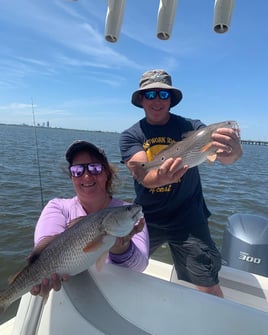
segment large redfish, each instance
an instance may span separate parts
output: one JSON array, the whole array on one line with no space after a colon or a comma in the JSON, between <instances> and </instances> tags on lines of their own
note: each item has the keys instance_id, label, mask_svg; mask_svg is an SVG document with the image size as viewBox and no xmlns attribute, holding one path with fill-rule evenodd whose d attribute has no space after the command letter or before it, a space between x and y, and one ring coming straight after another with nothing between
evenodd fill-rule
<instances>
[{"instance_id":1,"label":"large redfish","mask_svg":"<svg viewBox=\"0 0 268 335\"><path fill-rule=\"evenodd\" d=\"M132 230L135 224L142 216L141 207L135 204L122 206L106 208L93 214L82 217L76 221L76 223L62 233L58 235L41 251L39 255L31 255L31 261L22 271L15 275L6 289L0 292L0 314L13 302L29 291L32 287L41 283L42 279L46 278L50 278L53 273L61 275L66 274L71 275L75 275L87 269L105 254L114 244L117 237L122 237L128 235Z\"/></svg>"},{"instance_id":2,"label":"large redfish","mask_svg":"<svg viewBox=\"0 0 268 335\"><path fill-rule=\"evenodd\" d=\"M214 162L216 158L217 147L213 145L213 140L211 136L218 128L232 128L236 130L238 137L239 135L239 128L237 122L233 121L225 121L217 123L211 124L198 130L188 132L183 135L183 140L174 143L163 149L154 157L152 161L144 162L133 161L129 163L134 176L138 181L142 181L147 172L154 169L158 169L168 158L182 158L182 162L178 168L179 169L186 165L190 168L200 164L207 160Z\"/></svg>"}]
</instances>

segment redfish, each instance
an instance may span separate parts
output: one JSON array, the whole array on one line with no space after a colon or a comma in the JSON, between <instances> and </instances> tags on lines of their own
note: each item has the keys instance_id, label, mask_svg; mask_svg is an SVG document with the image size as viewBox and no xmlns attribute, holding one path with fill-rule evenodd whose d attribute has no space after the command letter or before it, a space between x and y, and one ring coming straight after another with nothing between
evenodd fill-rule
<instances>
[{"instance_id":1,"label":"redfish","mask_svg":"<svg viewBox=\"0 0 268 335\"><path fill-rule=\"evenodd\" d=\"M218 128L232 128L236 130L238 137L239 135L239 127L236 121L224 121L217 123L211 124L198 130L188 132L183 135L183 140L171 144L159 152L151 161L145 162L132 161L130 164L134 176L138 181L142 181L148 171L158 169L167 159L172 158L174 159L179 157L182 158L182 163L178 166L178 170L187 164L191 168L197 166L207 160L213 163L216 159L216 151L219 149L212 143L214 142L211 136Z\"/></svg>"},{"instance_id":2,"label":"redfish","mask_svg":"<svg viewBox=\"0 0 268 335\"><path fill-rule=\"evenodd\" d=\"M20 272L14 276L6 290L0 291L0 313L4 311L10 304L18 299L24 294L30 291L33 286L40 284L44 278L50 278L53 273L59 274L60 276L64 274L75 275L87 269L99 260L103 258L114 244L117 237L122 237L128 235L132 230L135 224L142 217L141 206L134 204L115 207L105 208L93 214L85 216L75 220L75 224L57 236L38 254L35 253L31 255L29 264Z\"/></svg>"}]
</instances>

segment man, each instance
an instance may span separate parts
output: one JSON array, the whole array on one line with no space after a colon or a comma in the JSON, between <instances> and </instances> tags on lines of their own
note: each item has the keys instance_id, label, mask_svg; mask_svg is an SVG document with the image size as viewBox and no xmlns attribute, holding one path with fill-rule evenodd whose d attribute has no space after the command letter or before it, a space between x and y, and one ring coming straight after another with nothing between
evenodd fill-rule
<instances>
[{"instance_id":1,"label":"man","mask_svg":"<svg viewBox=\"0 0 268 335\"><path fill-rule=\"evenodd\" d=\"M183 162L181 158L174 159L170 158L163 163L159 169L149 171L142 180L135 180L136 202L142 205L149 232L150 242L150 255L160 246L166 242L170 248L178 278L195 284L199 290L222 297L224 296L219 285L218 275L221 265L221 256L211 238L208 226L208 219L210 213L206 206L203 195L199 172L197 167L189 168L184 166L178 170L178 166ZM132 94L132 103L136 106L144 109L145 117L123 132L120 138L120 147L122 160L134 175L134 171L131 162L136 161L146 162L152 160L157 153L169 144L182 139L182 134L188 131L195 130L205 126L201 121L185 118L171 113L170 109L178 104L182 98L182 94L180 90L172 86L171 76L163 70L151 70L144 73L140 81L140 88ZM233 129L221 128L211 136L217 149L217 160L224 164L231 164L241 157L242 153L239 136Z\"/></svg>"}]
</instances>

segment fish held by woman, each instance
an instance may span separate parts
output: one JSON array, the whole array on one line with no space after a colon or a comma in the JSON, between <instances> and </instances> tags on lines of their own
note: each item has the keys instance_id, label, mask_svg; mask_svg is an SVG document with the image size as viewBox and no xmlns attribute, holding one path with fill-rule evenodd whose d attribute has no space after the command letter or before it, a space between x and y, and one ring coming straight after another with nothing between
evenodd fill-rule
<instances>
[{"instance_id":1,"label":"fish held by woman","mask_svg":"<svg viewBox=\"0 0 268 335\"><path fill-rule=\"evenodd\" d=\"M143 216L140 205L133 204L106 208L89 215L76 219L74 223L66 230L52 239L40 253L35 250L29 259L29 263L24 269L14 276L6 289L0 292L0 313L5 311L10 304L18 299L24 294L30 291L33 286L40 284L44 278L50 278L54 272L61 276L65 274L72 276L86 270L92 265L100 260L103 261L104 257L116 241L116 237L123 237L129 234L133 229L135 225Z\"/></svg>"},{"instance_id":2,"label":"fish held by woman","mask_svg":"<svg viewBox=\"0 0 268 335\"><path fill-rule=\"evenodd\" d=\"M178 170L187 164L189 168L199 165L205 161L214 162L217 156L216 151L219 149L213 144L214 140L210 137L218 128L231 128L235 130L238 136L240 136L239 126L236 121L224 121L222 122L214 123L195 131L191 131L184 134L182 140L169 145L158 153L151 161L145 162L132 161L129 164L134 176L137 181L141 182L149 170L157 170L168 158L182 158L182 163L178 166Z\"/></svg>"}]
</instances>

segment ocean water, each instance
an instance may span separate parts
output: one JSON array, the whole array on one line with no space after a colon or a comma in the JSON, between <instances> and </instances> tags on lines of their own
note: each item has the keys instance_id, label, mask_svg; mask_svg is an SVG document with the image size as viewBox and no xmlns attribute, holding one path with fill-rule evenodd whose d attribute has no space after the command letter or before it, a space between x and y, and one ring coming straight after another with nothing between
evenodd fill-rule
<instances>
[{"instance_id":1,"label":"ocean water","mask_svg":"<svg viewBox=\"0 0 268 335\"><path fill-rule=\"evenodd\" d=\"M90 141L104 149L110 162L114 163L118 168L119 180L115 189L115 196L131 202L135 197L132 178L128 171L120 162L120 156L118 144L120 134L114 133L50 128L8 125L0 125L0 183L1 187L0 198L0 289L5 287L9 277L23 267L26 258L33 246L33 235L35 224L44 205L51 199L55 197L73 197L74 191L66 170L66 165L64 155L67 148L74 140L85 140ZM200 171L205 198L208 206L212 214L209 221L212 236L220 250L222 242L223 232L229 216L235 213L255 214L268 217L268 173L267 169L268 153L268 146L243 145L243 157L233 165L224 166L218 163L211 165L204 163L200 166ZM167 246L163 245L153 257L166 262L172 262ZM4 316L0 316L0 324L15 313L18 304L14 304Z\"/></svg>"}]
</instances>

